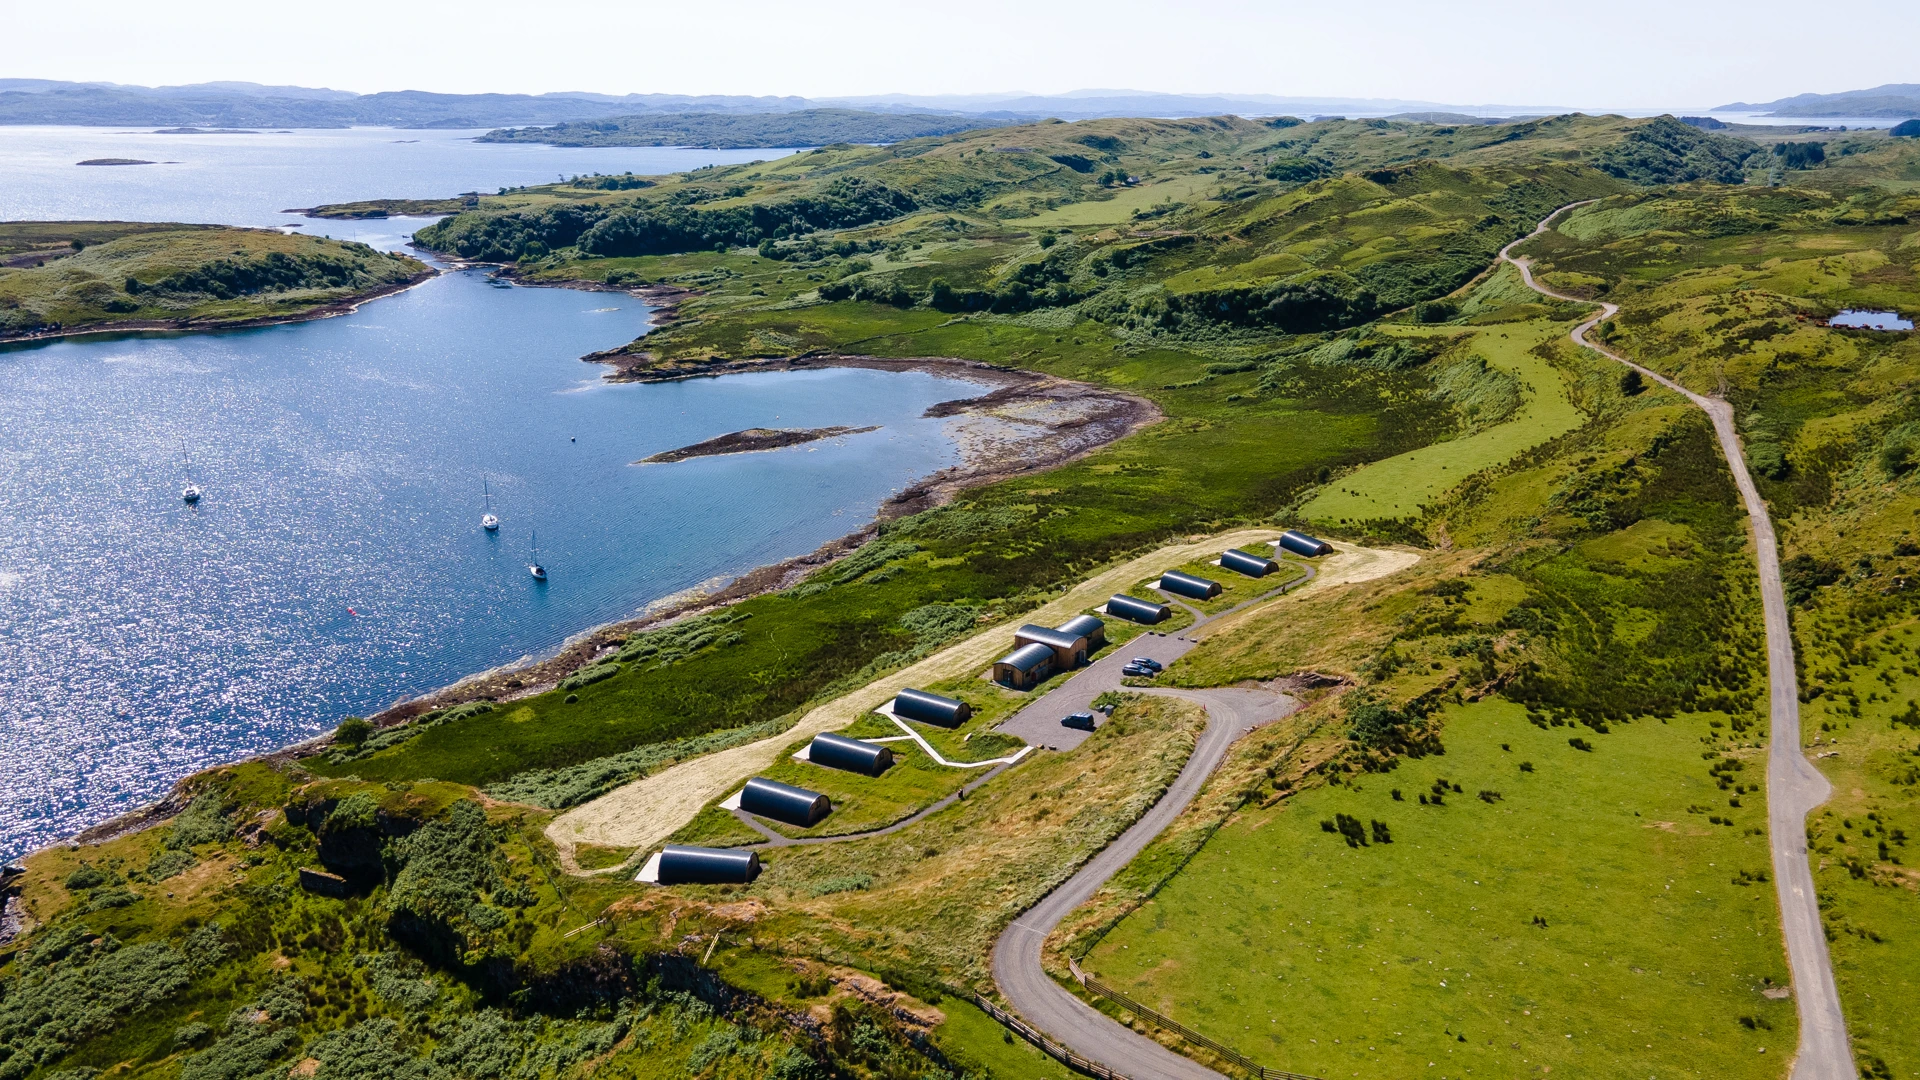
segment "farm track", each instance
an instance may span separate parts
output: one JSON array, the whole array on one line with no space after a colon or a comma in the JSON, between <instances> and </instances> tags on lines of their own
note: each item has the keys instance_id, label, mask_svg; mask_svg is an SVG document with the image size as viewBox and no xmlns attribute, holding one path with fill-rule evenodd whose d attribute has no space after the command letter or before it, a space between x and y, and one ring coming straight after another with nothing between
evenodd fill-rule
<instances>
[{"instance_id":1,"label":"farm track","mask_svg":"<svg viewBox=\"0 0 1920 1080\"><path fill-rule=\"evenodd\" d=\"M1830 797L1831 783L1803 756L1794 650L1780 573L1778 543L1768 510L1746 465L1730 402L1690 391L1672 379L1589 340L1588 333L1620 310L1615 304L1600 302L1600 312L1570 331L1572 342L1631 368L1684 397L1708 415L1750 518L1762 595L1769 668L1770 726L1768 765L1769 837L1772 863L1799 1020L1799 1046L1791 1071L1792 1080L1854 1080L1856 1073L1811 874L1805 823L1806 815ZM1585 202L1564 206L1540 222L1532 234L1502 248L1499 258L1515 266L1530 289L1557 300L1590 303L1546 289L1533 278L1530 259L1512 256L1512 248L1547 230L1556 218Z\"/></svg>"}]
</instances>

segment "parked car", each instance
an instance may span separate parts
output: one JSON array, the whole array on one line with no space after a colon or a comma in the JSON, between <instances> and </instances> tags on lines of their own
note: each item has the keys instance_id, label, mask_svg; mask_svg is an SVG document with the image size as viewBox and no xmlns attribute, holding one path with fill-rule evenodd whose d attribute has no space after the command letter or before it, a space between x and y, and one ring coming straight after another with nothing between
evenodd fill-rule
<instances>
[{"instance_id":1,"label":"parked car","mask_svg":"<svg viewBox=\"0 0 1920 1080\"><path fill-rule=\"evenodd\" d=\"M1158 674L1154 670L1131 663L1122 668L1122 676L1151 678Z\"/></svg>"},{"instance_id":2,"label":"parked car","mask_svg":"<svg viewBox=\"0 0 1920 1080\"><path fill-rule=\"evenodd\" d=\"M1082 711L1070 714L1061 720L1062 726L1089 731L1095 730L1095 718L1092 712Z\"/></svg>"},{"instance_id":3,"label":"parked car","mask_svg":"<svg viewBox=\"0 0 1920 1080\"><path fill-rule=\"evenodd\" d=\"M1137 666L1147 668L1157 673L1164 670L1164 665L1150 658L1142 657L1135 657L1129 662L1133 666Z\"/></svg>"}]
</instances>

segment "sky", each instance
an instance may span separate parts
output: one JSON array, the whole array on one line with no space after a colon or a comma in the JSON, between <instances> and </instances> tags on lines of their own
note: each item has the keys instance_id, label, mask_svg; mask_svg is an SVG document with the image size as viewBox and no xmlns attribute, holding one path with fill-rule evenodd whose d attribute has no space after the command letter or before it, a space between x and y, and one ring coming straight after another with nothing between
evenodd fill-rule
<instances>
[{"instance_id":1,"label":"sky","mask_svg":"<svg viewBox=\"0 0 1920 1080\"><path fill-rule=\"evenodd\" d=\"M830 96L893 93L1062 92L1088 86L1176 92L1399 98L1465 105L1507 104L1640 109L1690 108L1920 80L1920 5L1910 0L1854 0L1815 21L1805 0L1621 0L1597 6L1499 0L1267 0L972 0L934 4L879 0L732 0L671 4L648 0L574 0L552 5L481 0L334 0L319 6L232 0L0 0L0 21L11 41L0 77L95 80L154 85L233 79L360 91L706 93Z\"/></svg>"}]
</instances>

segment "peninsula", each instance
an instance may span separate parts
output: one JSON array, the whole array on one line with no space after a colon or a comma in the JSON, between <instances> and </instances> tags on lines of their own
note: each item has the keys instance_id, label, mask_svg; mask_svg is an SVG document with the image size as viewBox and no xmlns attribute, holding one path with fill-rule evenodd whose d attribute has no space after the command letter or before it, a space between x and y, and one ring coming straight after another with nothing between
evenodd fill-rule
<instances>
[{"instance_id":1,"label":"peninsula","mask_svg":"<svg viewBox=\"0 0 1920 1080\"><path fill-rule=\"evenodd\" d=\"M338 313L431 276L435 272L419 259L377 251L364 244L262 230L218 226L109 222L0 222L0 341L56 337L109 331L214 329L297 321Z\"/></svg>"}]
</instances>

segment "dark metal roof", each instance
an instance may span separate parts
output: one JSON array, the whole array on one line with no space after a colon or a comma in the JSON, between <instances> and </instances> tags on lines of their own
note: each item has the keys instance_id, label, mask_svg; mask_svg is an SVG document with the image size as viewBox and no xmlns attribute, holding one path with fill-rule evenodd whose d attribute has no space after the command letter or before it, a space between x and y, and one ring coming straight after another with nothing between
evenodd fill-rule
<instances>
[{"instance_id":1,"label":"dark metal roof","mask_svg":"<svg viewBox=\"0 0 1920 1080\"><path fill-rule=\"evenodd\" d=\"M1105 625L1102 620L1092 615L1079 615L1060 625L1057 629L1062 632L1090 638L1104 632Z\"/></svg>"},{"instance_id":2,"label":"dark metal roof","mask_svg":"<svg viewBox=\"0 0 1920 1080\"><path fill-rule=\"evenodd\" d=\"M1017 629L1015 636L1016 642L1028 641L1043 644L1056 649L1071 651L1085 645L1085 635L1048 628L1033 624L1026 624Z\"/></svg>"},{"instance_id":3,"label":"dark metal roof","mask_svg":"<svg viewBox=\"0 0 1920 1080\"><path fill-rule=\"evenodd\" d=\"M1282 548L1288 551L1308 557L1316 557L1331 553L1333 548L1323 541L1295 530L1286 530L1281 535L1279 543Z\"/></svg>"},{"instance_id":4,"label":"dark metal roof","mask_svg":"<svg viewBox=\"0 0 1920 1080\"><path fill-rule=\"evenodd\" d=\"M1028 672L1043 664L1051 663L1055 657L1054 650L1045 644L1033 643L1022 646L995 663L1010 666L1022 672Z\"/></svg>"},{"instance_id":5,"label":"dark metal roof","mask_svg":"<svg viewBox=\"0 0 1920 1080\"><path fill-rule=\"evenodd\" d=\"M1254 577L1263 577L1278 570L1278 565L1273 559L1236 549L1229 549L1221 554L1221 567Z\"/></svg>"},{"instance_id":6,"label":"dark metal roof","mask_svg":"<svg viewBox=\"0 0 1920 1080\"><path fill-rule=\"evenodd\" d=\"M831 733L822 733L815 736L809 747L808 758L813 764L871 775L882 773L893 764L893 753L887 747Z\"/></svg>"},{"instance_id":7,"label":"dark metal roof","mask_svg":"<svg viewBox=\"0 0 1920 1080\"><path fill-rule=\"evenodd\" d=\"M686 884L740 884L753 882L761 870L757 853L750 851L698 847L681 845L666 845L662 852L658 869L658 882L663 885Z\"/></svg>"},{"instance_id":8,"label":"dark metal roof","mask_svg":"<svg viewBox=\"0 0 1920 1080\"><path fill-rule=\"evenodd\" d=\"M895 695L892 708L895 715L902 718L951 727L966 722L972 715L971 706L963 701L911 688L904 688Z\"/></svg>"},{"instance_id":9,"label":"dark metal roof","mask_svg":"<svg viewBox=\"0 0 1920 1080\"><path fill-rule=\"evenodd\" d=\"M1159 586L1163 590L1194 598L1205 599L1220 594L1221 588L1218 582L1174 570L1168 570L1161 575Z\"/></svg>"},{"instance_id":10,"label":"dark metal roof","mask_svg":"<svg viewBox=\"0 0 1920 1080\"><path fill-rule=\"evenodd\" d=\"M800 827L807 827L817 823L831 812L831 801L824 795L761 777L755 777L747 781L740 795L740 810Z\"/></svg>"},{"instance_id":11,"label":"dark metal roof","mask_svg":"<svg viewBox=\"0 0 1920 1080\"><path fill-rule=\"evenodd\" d=\"M1156 623L1169 617L1170 609L1165 605L1122 594L1118 594L1111 597L1107 603L1107 610L1109 614L1136 622Z\"/></svg>"}]
</instances>

